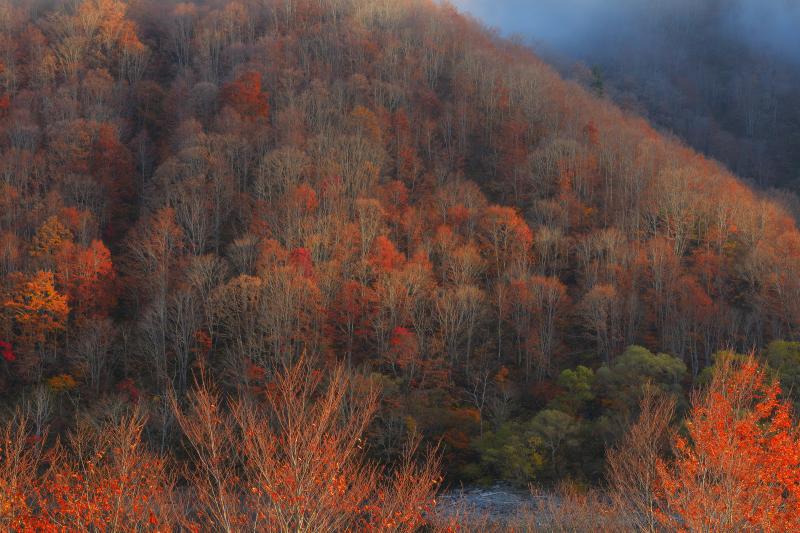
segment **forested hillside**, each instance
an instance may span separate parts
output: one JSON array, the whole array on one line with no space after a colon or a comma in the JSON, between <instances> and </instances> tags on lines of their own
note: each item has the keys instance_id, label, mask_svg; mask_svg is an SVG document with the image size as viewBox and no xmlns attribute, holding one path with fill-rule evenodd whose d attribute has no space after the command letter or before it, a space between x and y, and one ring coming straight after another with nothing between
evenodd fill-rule
<instances>
[{"instance_id":1,"label":"forested hillside","mask_svg":"<svg viewBox=\"0 0 800 533\"><path fill-rule=\"evenodd\" d=\"M174 3L157 0L0 0L0 391L8 415L0 450L0 524L22 530L56 524L69 530L189 527L218 530L414 530L427 519L440 473L447 482L602 482L606 448L618 441L635 415L647 380L683 414L691 386L711 381L707 370L719 350L758 351L788 383L799 370L800 232L782 207L760 197L723 168L559 76L522 46L497 39L450 7L427 0L253 0Z\"/></svg>"}]
</instances>

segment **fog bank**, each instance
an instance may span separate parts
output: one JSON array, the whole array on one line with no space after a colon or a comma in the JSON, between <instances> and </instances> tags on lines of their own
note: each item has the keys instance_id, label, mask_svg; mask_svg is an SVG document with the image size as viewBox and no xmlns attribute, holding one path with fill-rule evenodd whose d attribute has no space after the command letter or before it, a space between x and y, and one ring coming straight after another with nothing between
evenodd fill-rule
<instances>
[{"instance_id":1,"label":"fog bank","mask_svg":"<svg viewBox=\"0 0 800 533\"><path fill-rule=\"evenodd\" d=\"M785 58L800 63L800 3L796 0L453 0L454 6L473 15L506 35L517 34L534 43L577 57L585 58L609 52L609 47L642 45L658 37L658 30L666 26L673 30L693 26L701 21L703 30L716 37L723 37L753 48L765 49L768 53L779 54Z\"/></svg>"}]
</instances>

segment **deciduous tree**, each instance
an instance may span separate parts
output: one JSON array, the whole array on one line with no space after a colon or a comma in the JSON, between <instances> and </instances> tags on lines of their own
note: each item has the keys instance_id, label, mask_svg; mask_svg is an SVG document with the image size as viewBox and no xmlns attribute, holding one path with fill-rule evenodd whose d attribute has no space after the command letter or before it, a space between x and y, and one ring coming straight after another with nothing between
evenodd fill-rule
<instances>
[{"instance_id":1,"label":"deciduous tree","mask_svg":"<svg viewBox=\"0 0 800 533\"><path fill-rule=\"evenodd\" d=\"M665 527L693 531L791 531L800 527L800 435L789 403L780 399L780 385L770 379L764 367L752 357L739 361L725 354L719 356L709 389L695 395L686 425L687 435L675 435L673 443L674 461L658 463L659 522Z\"/></svg>"}]
</instances>

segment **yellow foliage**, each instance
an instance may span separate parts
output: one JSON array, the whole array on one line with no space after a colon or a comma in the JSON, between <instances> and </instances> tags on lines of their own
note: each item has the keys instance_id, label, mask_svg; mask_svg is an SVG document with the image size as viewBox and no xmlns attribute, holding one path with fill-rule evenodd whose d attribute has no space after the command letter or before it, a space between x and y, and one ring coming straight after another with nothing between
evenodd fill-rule
<instances>
[{"instance_id":1,"label":"yellow foliage","mask_svg":"<svg viewBox=\"0 0 800 533\"><path fill-rule=\"evenodd\" d=\"M64 226L55 216L47 219L37 231L32 240L29 250L30 256L36 258L40 257L53 256L61 247L64 243L72 241L73 236L69 229Z\"/></svg>"},{"instance_id":2,"label":"yellow foliage","mask_svg":"<svg viewBox=\"0 0 800 533\"><path fill-rule=\"evenodd\" d=\"M47 380L47 384L50 389L56 392L63 392L71 390L77 387L77 381L69 374L62 374L51 377Z\"/></svg>"},{"instance_id":3,"label":"yellow foliage","mask_svg":"<svg viewBox=\"0 0 800 533\"><path fill-rule=\"evenodd\" d=\"M3 302L4 314L18 326L20 332L19 341L29 345L33 345L44 342L50 334L60 332L65 328L69 310L66 296L61 294L55 289L53 272L40 271L30 276L19 276L15 287Z\"/></svg>"}]
</instances>

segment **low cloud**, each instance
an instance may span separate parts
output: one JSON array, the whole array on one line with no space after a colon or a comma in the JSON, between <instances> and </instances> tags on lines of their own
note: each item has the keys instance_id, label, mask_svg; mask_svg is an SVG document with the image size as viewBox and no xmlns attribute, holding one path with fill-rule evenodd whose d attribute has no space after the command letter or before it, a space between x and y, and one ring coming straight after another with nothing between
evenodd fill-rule
<instances>
[{"instance_id":1,"label":"low cloud","mask_svg":"<svg viewBox=\"0 0 800 533\"><path fill-rule=\"evenodd\" d=\"M589 59L610 52L619 47L681 44L659 42L659 27L665 25L690 25L702 22L702 29L713 38L725 37L740 44L772 54L777 54L800 64L800 2L796 0L454 0L453 4L507 35L517 34L533 43L576 57Z\"/></svg>"}]
</instances>

